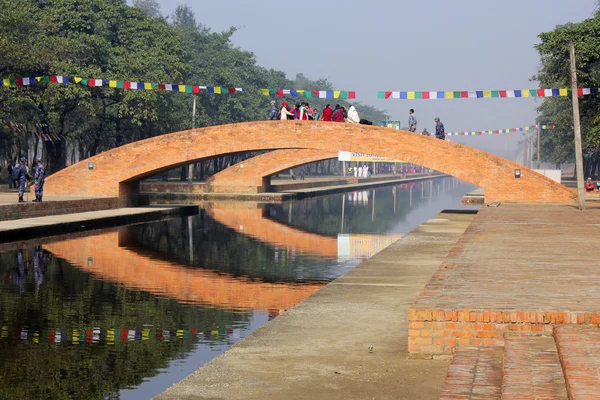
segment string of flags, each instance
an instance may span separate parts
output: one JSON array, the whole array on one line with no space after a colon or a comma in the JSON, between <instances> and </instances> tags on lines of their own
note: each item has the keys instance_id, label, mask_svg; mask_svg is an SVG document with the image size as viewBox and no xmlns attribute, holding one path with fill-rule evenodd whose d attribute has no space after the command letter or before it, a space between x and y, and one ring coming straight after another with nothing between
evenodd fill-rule
<instances>
[{"instance_id":1,"label":"string of flags","mask_svg":"<svg viewBox=\"0 0 600 400\"><path fill-rule=\"evenodd\" d=\"M548 130L554 129L556 125L533 125L529 126L514 128L505 129L497 130L474 131L468 132L446 132L446 136L474 136L483 135L502 134L516 132L523 132L530 131L535 129Z\"/></svg>"},{"instance_id":2,"label":"string of flags","mask_svg":"<svg viewBox=\"0 0 600 400\"><path fill-rule=\"evenodd\" d=\"M50 124L28 124L22 123L1 119L0 122L1 126L6 127L17 135L25 134L30 133L37 137L41 140L46 142L49 141L53 142L62 140L62 137L51 132L50 131Z\"/></svg>"},{"instance_id":3,"label":"string of flags","mask_svg":"<svg viewBox=\"0 0 600 400\"><path fill-rule=\"evenodd\" d=\"M304 96L304 98L336 99L356 99L356 91L323 90L311 90L289 89L260 89L263 96L275 96L280 97L289 96L293 98Z\"/></svg>"},{"instance_id":4,"label":"string of flags","mask_svg":"<svg viewBox=\"0 0 600 400\"><path fill-rule=\"evenodd\" d=\"M552 97L567 96L571 92L571 88L553 88L549 89L537 89L493 90L472 90L450 91L381 91L376 95L380 99L405 99L409 100L418 99L462 99L501 98L521 98ZM593 95L597 95L600 89L596 88L578 88L578 96Z\"/></svg>"},{"instance_id":5,"label":"string of flags","mask_svg":"<svg viewBox=\"0 0 600 400\"><path fill-rule=\"evenodd\" d=\"M90 87L101 87L106 86L117 89L145 91L152 90L172 91L176 92L192 94L200 94L202 91L210 94L233 94L238 93L247 92L251 89L240 87L206 86L196 85L174 84L117 80L50 75L48 76L5 78L0 80L0 87L18 87L31 86L39 84L59 83L62 84L78 84ZM285 96L296 97L332 99L356 99L356 91L322 90L280 89L260 89L261 94L267 96L276 96L281 97Z\"/></svg>"},{"instance_id":6,"label":"string of flags","mask_svg":"<svg viewBox=\"0 0 600 400\"><path fill-rule=\"evenodd\" d=\"M87 329L76 329L68 330L52 329L42 332L25 328L20 328L11 333L5 324L0 332L0 340L5 341L11 340L17 343L26 344L31 343L35 344L44 343L69 343L76 344L85 343L96 344L103 343L110 344L152 340L164 342L179 339L189 339L208 340L229 337L236 339L240 339L240 331L218 327L205 331L199 331L195 328L185 329L157 329L148 327L131 329L103 329L99 328Z\"/></svg>"}]
</instances>

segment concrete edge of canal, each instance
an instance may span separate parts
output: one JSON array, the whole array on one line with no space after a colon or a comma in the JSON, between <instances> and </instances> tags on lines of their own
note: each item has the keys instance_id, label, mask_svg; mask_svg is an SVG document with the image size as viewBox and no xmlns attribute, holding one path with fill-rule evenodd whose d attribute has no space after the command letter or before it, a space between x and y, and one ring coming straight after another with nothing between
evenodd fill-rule
<instances>
[{"instance_id":1,"label":"concrete edge of canal","mask_svg":"<svg viewBox=\"0 0 600 400\"><path fill-rule=\"evenodd\" d=\"M7 242L13 242L70 233L74 233L131 224L155 221L161 219L177 216L183 216L194 215L198 213L198 206L151 206L136 208L125 208L50 216L0 222L0 244Z\"/></svg>"},{"instance_id":2,"label":"concrete edge of canal","mask_svg":"<svg viewBox=\"0 0 600 400\"><path fill-rule=\"evenodd\" d=\"M408 360L408 310L413 300L423 288L451 249L473 220L475 213L445 211L427 221L381 252L348 272L290 310L258 329L226 352L201 367L192 374L159 395L156 399L253 399L275 398L296 399L302 398L333 399L364 398L393 399L438 399L449 364L449 360Z\"/></svg>"}]
</instances>

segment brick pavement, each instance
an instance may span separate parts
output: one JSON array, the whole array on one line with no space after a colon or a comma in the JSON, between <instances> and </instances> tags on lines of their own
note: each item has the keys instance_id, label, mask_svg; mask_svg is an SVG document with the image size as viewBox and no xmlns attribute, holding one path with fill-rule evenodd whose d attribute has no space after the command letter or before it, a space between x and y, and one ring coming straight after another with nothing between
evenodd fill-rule
<instances>
[{"instance_id":1,"label":"brick pavement","mask_svg":"<svg viewBox=\"0 0 600 400\"><path fill-rule=\"evenodd\" d=\"M598 273L597 248L600 231L600 205L590 205L590 209L582 212L569 205L531 205L503 204L496 208L483 208L450 252L444 262L412 304L409 313L409 351L412 358L430 358L437 355L451 355L456 346L504 346L503 335L508 332L520 332L524 334L551 336L554 325L571 324L600 324L600 277Z\"/></svg>"},{"instance_id":2,"label":"brick pavement","mask_svg":"<svg viewBox=\"0 0 600 400\"><path fill-rule=\"evenodd\" d=\"M594 400L600 398L600 329L596 326L561 326L556 328L555 333L558 349L563 367L570 399L583 400Z\"/></svg>"},{"instance_id":3,"label":"brick pavement","mask_svg":"<svg viewBox=\"0 0 600 400\"><path fill-rule=\"evenodd\" d=\"M487 400L501 399L502 368L503 358L502 348L498 347L481 348L477 347L463 347L457 350L447 373L446 380L440 396L440 400L476 399Z\"/></svg>"},{"instance_id":4,"label":"brick pavement","mask_svg":"<svg viewBox=\"0 0 600 400\"><path fill-rule=\"evenodd\" d=\"M567 400L567 393L563 373L554 339L550 337L516 337L506 337L504 352L502 395L502 400L519 400L524 399L543 400Z\"/></svg>"}]
</instances>

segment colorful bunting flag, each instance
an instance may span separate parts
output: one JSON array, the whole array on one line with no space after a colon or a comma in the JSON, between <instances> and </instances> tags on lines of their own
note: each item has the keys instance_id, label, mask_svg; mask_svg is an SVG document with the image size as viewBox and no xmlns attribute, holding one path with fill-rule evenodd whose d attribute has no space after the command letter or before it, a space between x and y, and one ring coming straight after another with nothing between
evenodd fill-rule
<instances>
[{"instance_id":1,"label":"colorful bunting flag","mask_svg":"<svg viewBox=\"0 0 600 400\"><path fill-rule=\"evenodd\" d=\"M473 90L451 91L381 91L376 95L380 99L405 99L409 100L418 99L469 99L474 98L478 99L485 98L505 98L552 97L567 96L571 92L571 88L553 88L549 89L525 89L503 90ZM578 96L594 94L598 94L598 88L578 88Z\"/></svg>"},{"instance_id":2,"label":"colorful bunting flag","mask_svg":"<svg viewBox=\"0 0 600 400\"><path fill-rule=\"evenodd\" d=\"M289 96L293 98L304 96L304 98L313 98L313 96L323 99L356 99L356 91L322 90L312 90L290 89L261 89L261 94L265 96L275 96L280 97Z\"/></svg>"},{"instance_id":3,"label":"colorful bunting flag","mask_svg":"<svg viewBox=\"0 0 600 400\"><path fill-rule=\"evenodd\" d=\"M188 93L199 94L203 89L212 94L232 94L245 92L249 90L248 88L232 87L210 87L195 85L182 85L146 82L135 82L119 80L111 80L91 78L75 77L53 75L51 76L24 77L0 79L0 87L14 87L29 86L38 83L60 83L64 84L75 83L90 87L100 87L107 85L111 88L130 90L152 90L156 89L168 91L176 91L182 93Z\"/></svg>"},{"instance_id":4,"label":"colorful bunting flag","mask_svg":"<svg viewBox=\"0 0 600 400\"><path fill-rule=\"evenodd\" d=\"M514 132L523 132L530 131L535 129L548 130L554 129L556 125L534 125L522 127L505 129L497 130L475 131L467 132L446 132L446 136L478 136L483 135L502 134Z\"/></svg>"}]
</instances>

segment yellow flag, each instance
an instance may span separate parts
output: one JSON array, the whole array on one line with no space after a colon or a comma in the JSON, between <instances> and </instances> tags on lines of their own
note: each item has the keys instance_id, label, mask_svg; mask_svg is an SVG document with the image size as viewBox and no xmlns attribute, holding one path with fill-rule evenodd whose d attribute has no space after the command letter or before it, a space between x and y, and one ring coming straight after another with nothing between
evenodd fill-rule
<instances>
[{"instance_id":1,"label":"yellow flag","mask_svg":"<svg viewBox=\"0 0 600 400\"><path fill-rule=\"evenodd\" d=\"M117 81L115 80L110 80L109 83L109 87L114 88L118 87L117 86Z\"/></svg>"},{"instance_id":2,"label":"yellow flag","mask_svg":"<svg viewBox=\"0 0 600 400\"><path fill-rule=\"evenodd\" d=\"M484 98L491 98L491 90L484 90L483 92Z\"/></svg>"},{"instance_id":3,"label":"yellow flag","mask_svg":"<svg viewBox=\"0 0 600 400\"><path fill-rule=\"evenodd\" d=\"M267 96L269 96L269 89L261 89L262 95Z\"/></svg>"},{"instance_id":4,"label":"yellow flag","mask_svg":"<svg viewBox=\"0 0 600 400\"><path fill-rule=\"evenodd\" d=\"M215 94L219 94L223 93L221 91L221 87L214 87L214 92Z\"/></svg>"},{"instance_id":5,"label":"yellow flag","mask_svg":"<svg viewBox=\"0 0 600 400\"><path fill-rule=\"evenodd\" d=\"M453 99L454 97L454 93L451 91L446 91L445 94L445 98L448 99Z\"/></svg>"},{"instance_id":6,"label":"yellow flag","mask_svg":"<svg viewBox=\"0 0 600 400\"><path fill-rule=\"evenodd\" d=\"M304 95L305 91L306 90L297 90L297 93L300 95Z\"/></svg>"},{"instance_id":7,"label":"yellow flag","mask_svg":"<svg viewBox=\"0 0 600 400\"><path fill-rule=\"evenodd\" d=\"M82 78L80 77L75 77L74 80L76 83L80 83L82 80Z\"/></svg>"},{"instance_id":8,"label":"yellow flag","mask_svg":"<svg viewBox=\"0 0 600 400\"><path fill-rule=\"evenodd\" d=\"M144 82L144 89L147 90L151 90L153 89L152 84L153 83L148 82Z\"/></svg>"},{"instance_id":9,"label":"yellow flag","mask_svg":"<svg viewBox=\"0 0 600 400\"><path fill-rule=\"evenodd\" d=\"M521 92L522 93L522 97L530 97L530 94L529 89L522 89Z\"/></svg>"},{"instance_id":10,"label":"yellow flag","mask_svg":"<svg viewBox=\"0 0 600 400\"><path fill-rule=\"evenodd\" d=\"M411 91L407 92L407 99L415 99L415 93L414 91Z\"/></svg>"},{"instance_id":11,"label":"yellow flag","mask_svg":"<svg viewBox=\"0 0 600 400\"><path fill-rule=\"evenodd\" d=\"M339 98L339 97L341 93L341 91L334 91L334 98L337 98L335 99Z\"/></svg>"},{"instance_id":12,"label":"yellow flag","mask_svg":"<svg viewBox=\"0 0 600 400\"><path fill-rule=\"evenodd\" d=\"M3 79L3 86L7 86L6 87L10 86L10 79Z\"/></svg>"},{"instance_id":13,"label":"yellow flag","mask_svg":"<svg viewBox=\"0 0 600 400\"><path fill-rule=\"evenodd\" d=\"M568 89L566 88L560 88L559 91L559 95L562 96L567 96L568 94Z\"/></svg>"}]
</instances>

